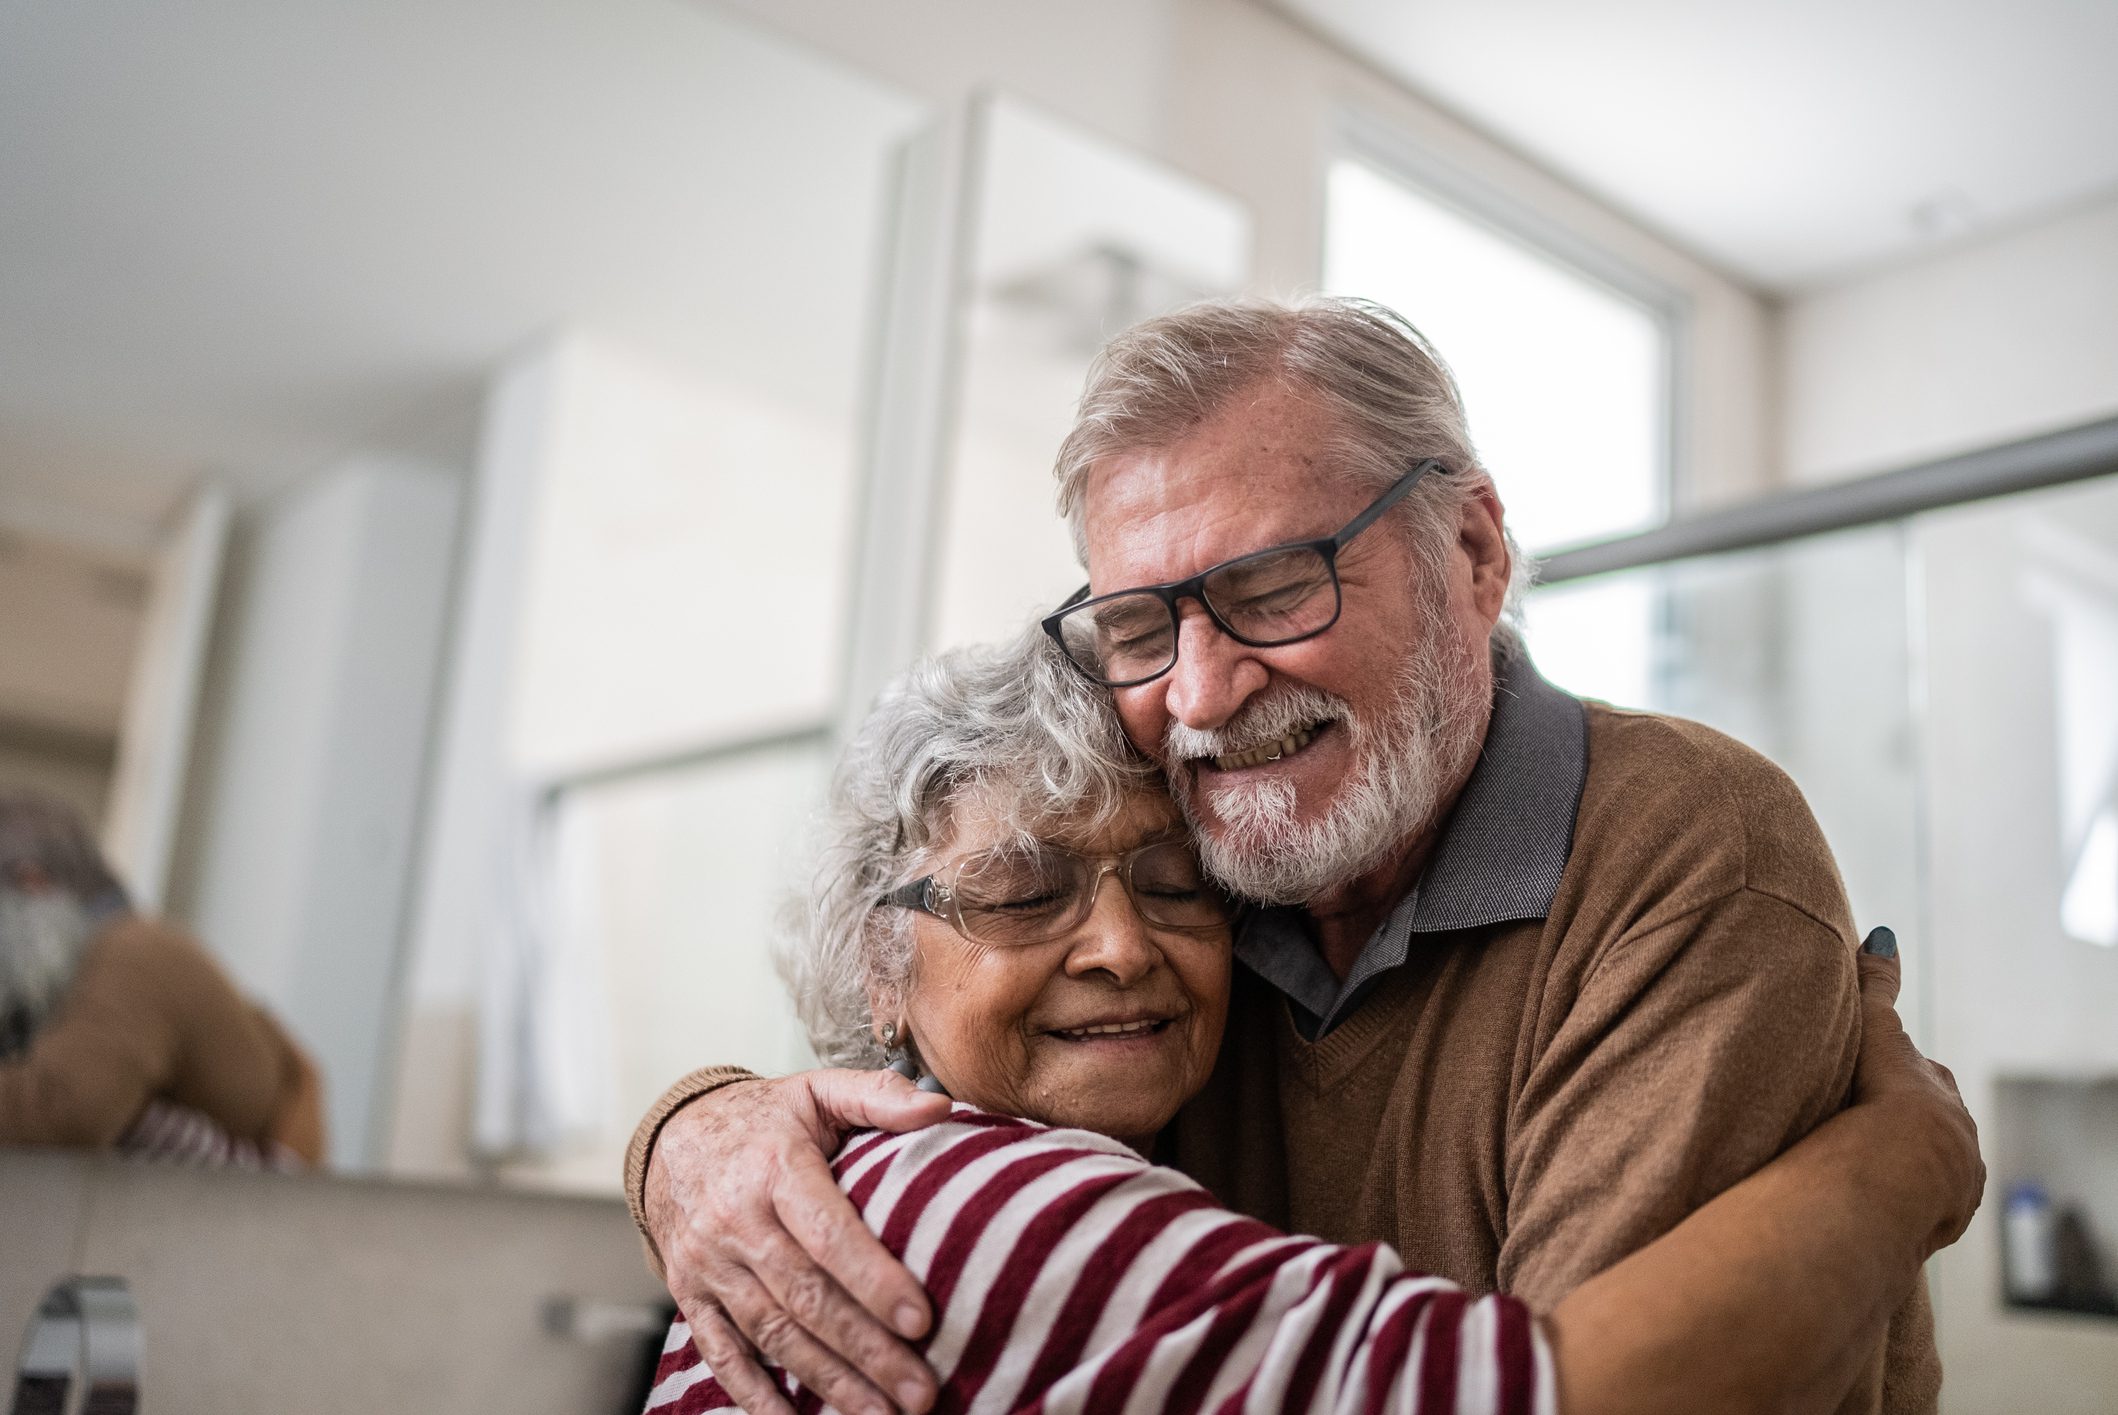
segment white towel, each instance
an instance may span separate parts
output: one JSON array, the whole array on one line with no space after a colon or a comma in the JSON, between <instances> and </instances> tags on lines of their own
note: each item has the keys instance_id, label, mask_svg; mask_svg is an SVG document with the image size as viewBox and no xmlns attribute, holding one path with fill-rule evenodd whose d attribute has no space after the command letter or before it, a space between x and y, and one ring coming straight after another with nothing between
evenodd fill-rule
<instances>
[{"instance_id":1,"label":"white towel","mask_svg":"<svg viewBox=\"0 0 2118 1415\"><path fill-rule=\"evenodd\" d=\"M597 1138L622 1122L615 1103L615 1074L596 886L599 864L590 816L540 787L525 785L514 794L501 835L492 925L485 940L480 1003L479 1062L473 1132L475 1150L489 1159L543 1158Z\"/></svg>"}]
</instances>

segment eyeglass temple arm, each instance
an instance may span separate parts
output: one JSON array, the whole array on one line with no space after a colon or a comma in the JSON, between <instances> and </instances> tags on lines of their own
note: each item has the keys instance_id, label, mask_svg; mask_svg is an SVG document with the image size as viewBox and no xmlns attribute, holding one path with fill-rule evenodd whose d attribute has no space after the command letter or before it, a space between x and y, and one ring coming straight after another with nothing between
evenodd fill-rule
<instances>
[{"instance_id":1,"label":"eyeglass temple arm","mask_svg":"<svg viewBox=\"0 0 2118 1415\"><path fill-rule=\"evenodd\" d=\"M1331 538L1335 548L1342 549L1352 539L1370 526L1402 500L1426 474L1440 466L1438 459L1428 458L1419 462L1381 497Z\"/></svg>"},{"instance_id":2,"label":"eyeglass temple arm","mask_svg":"<svg viewBox=\"0 0 2118 1415\"><path fill-rule=\"evenodd\" d=\"M879 905L909 908L932 913L931 898L932 877L925 877L903 885L885 895L878 901Z\"/></svg>"}]
</instances>

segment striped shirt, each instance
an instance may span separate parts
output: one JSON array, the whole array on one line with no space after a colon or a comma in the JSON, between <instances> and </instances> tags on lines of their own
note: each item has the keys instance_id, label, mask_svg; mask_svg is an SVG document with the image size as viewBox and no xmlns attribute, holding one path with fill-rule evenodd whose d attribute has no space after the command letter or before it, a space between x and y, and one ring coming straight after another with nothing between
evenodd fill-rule
<instances>
[{"instance_id":1,"label":"striped shirt","mask_svg":"<svg viewBox=\"0 0 2118 1415\"><path fill-rule=\"evenodd\" d=\"M117 1150L130 1156L170 1162L193 1168L227 1168L298 1173L308 1167L299 1155L274 1140L255 1141L237 1137L204 1112L161 1099L154 1099L115 1144Z\"/></svg>"},{"instance_id":2,"label":"striped shirt","mask_svg":"<svg viewBox=\"0 0 2118 1415\"><path fill-rule=\"evenodd\" d=\"M1526 1306L1502 1295L1474 1299L1446 1281L1407 1273L1394 1252L1378 1243L1351 1247L1291 1236L1223 1208L1195 1183L1108 1138L958 1107L948 1122L904 1135L855 1131L833 1162L838 1181L870 1227L925 1285L938 1318L923 1351L943 1385L938 1411L1293 1411L1473 1415L1553 1415L1555 1383L1549 1348ZM736 1408L694 1350L686 1322L672 1325L649 1400L648 1415L685 1415ZM773 1372L798 1412L820 1411L821 1399L778 1371Z\"/></svg>"}]
</instances>

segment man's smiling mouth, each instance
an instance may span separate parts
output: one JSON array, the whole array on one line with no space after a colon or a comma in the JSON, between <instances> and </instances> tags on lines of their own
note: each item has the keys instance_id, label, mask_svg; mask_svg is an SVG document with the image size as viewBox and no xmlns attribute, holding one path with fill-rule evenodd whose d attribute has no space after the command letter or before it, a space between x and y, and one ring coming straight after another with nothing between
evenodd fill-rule
<instances>
[{"instance_id":1,"label":"man's smiling mouth","mask_svg":"<svg viewBox=\"0 0 2118 1415\"><path fill-rule=\"evenodd\" d=\"M1245 751L1214 756L1206 759L1216 771L1228 772L1263 765L1295 754L1311 743L1329 724L1319 723L1296 729L1282 737L1250 748Z\"/></svg>"}]
</instances>

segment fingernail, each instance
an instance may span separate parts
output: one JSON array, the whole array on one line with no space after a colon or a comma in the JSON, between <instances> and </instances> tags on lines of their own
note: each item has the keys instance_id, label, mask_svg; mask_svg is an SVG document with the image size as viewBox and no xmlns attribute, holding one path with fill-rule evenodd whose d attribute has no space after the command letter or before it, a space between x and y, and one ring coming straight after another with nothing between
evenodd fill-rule
<instances>
[{"instance_id":1,"label":"fingernail","mask_svg":"<svg viewBox=\"0 0 2118 1415\"><path fill-rule=\"evenodd\" d=\"M924 1333L924 1315L916 1305L907 1302L899 1305L893 1312L893 1325L900 1334L908 1338L916 1338Z\"/></svg>"},{"instance_id":2,"label":"fingernail","mask_svg":"<svg viewBox=\"0 0 2118 1415\"><path fill-rule=\"evenodd\" d=\"M900 1408L910 1411L924 1410L927 1406L929 1397L926 1388L917 1382L908 1381L895 1388Z\"/></svg>"},{"instance_id":3,"label":"fingernail","mask_svg":"<svg viewBox=\"0 0 2118 1415\"><path fill-rule=\"evenodd\" d=\"M1870 932L1862 946L1862 952L1884 959L1895 959L1898 955L1898 947L1896 937L1893 931L1887 927L1878 927Z\"/></svg>"}]
</instances>

